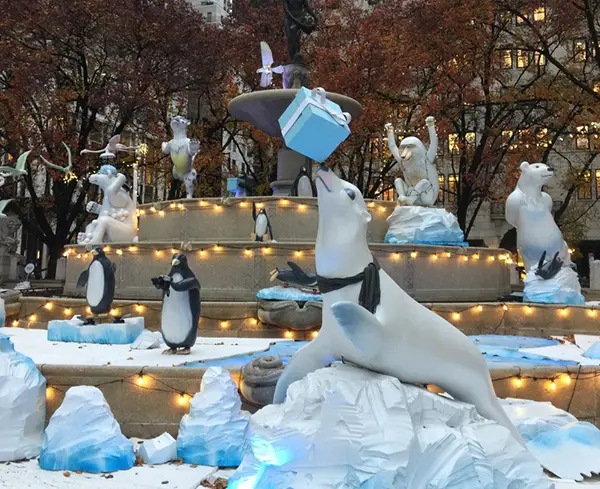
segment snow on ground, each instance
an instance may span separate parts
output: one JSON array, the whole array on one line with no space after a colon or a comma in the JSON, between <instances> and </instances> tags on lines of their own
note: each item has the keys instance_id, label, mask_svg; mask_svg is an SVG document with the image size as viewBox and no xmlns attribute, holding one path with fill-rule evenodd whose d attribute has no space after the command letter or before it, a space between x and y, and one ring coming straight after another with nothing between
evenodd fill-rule
<instances>
[{"instance_id":1,"label":"snow on ground","mask_svg":"<svg viewBox=\"0 0 600 489\"><path fill-rule=\"evenodd\" d=\"M14 344L17 351L31 358L37 364L86 365L104 365L108 364L116 366L167 366L180 365L184 363L216 359L267 350L273 342L292 340L254 338L198 338L191 354L186 356L160 354L165 347L151 350L131 350L129 345L113 345L85 344L61 342L48 342L46 330L40 330L17 328L1 328L0 331L10 337Z\"/></svg>"}]
</instances>

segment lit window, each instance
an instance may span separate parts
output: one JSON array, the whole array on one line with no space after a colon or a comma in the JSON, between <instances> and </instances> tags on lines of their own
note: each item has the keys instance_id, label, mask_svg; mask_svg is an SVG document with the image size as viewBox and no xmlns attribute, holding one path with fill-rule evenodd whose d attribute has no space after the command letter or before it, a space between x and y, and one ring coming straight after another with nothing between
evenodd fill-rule
<instances>
[{"instance_id":1,"label":"lit window","mask_svg":"<svg viewBox=\"0 0 600 489\"><path fill-rule=\"evenodd\" d=\"M541 66L545 65L546 63L546 59L544 54L536 52L534 52L533 57L534 64Z\"/></svg>"},{"instance_id":2,"label":"lit window","mask_svg":"<svg viewBox=\"0 0 600 489\"><path fill-rule=\"evenodd\" d=\"M147 185L151 185L152 183L152 173L148 170L146 170L145 173L145 184Z\"/></svg>"},{"instance_id":3,"label":"lit window","mask_svg":"<svg viewBox=\"0 0 600 489\"><path fill-rule=\"evenodd\" d=\"M543 140L547 137L548 133L548 129L546 128L538 128L536 131L536 137L541 140Z\"/></svg>"},{"instance_id":4,"label":"lit window","mask_svg":"<svg viewBox=\"0 0 600 489\"><path fill-rule=\"evenodd\" d=\"M475 132L467 132L465 136L466 142L467 147L471 147L471 148L475 147L476 143L476 136Z\"/></svg>"},{"instance_id":5,"label":"lit window","mask_svg":"<svg viewBox=\"0 0 600 489\"><path fill-rule=\"evenodd\" d=\"M597 197L600 196L600 170L596 169L598 170L595 170L595 179L596 195Z\"/></svg>"},{"instance_id":6,"label":"lit window","mask_svg":"<svg viewBox=\"0 0 600 489\"><path fill-rule=\"evenodd\" d=\"M589 131L587 126L578 126L575 141L576 145L576 149L581 150L586 150L590 149Z\"/></svg>"},{"instance_id":7,"label":"lit window","mask_svg":"<svg viewBox=\"0 0 600 489\"><path fill-rule=\"evenodd\" d=\"M502 58L503 68L509 69L513 67L513 63L512 52L511 50L505 50L503 51L502 52Z\"/></svg>"},{"instance_id":8,"label":"lit window","mask_svg":"<svg viewBox=\"0 0 600 489\"><path fill-rule=\"evenodd\" d=\"M593 88L594 92L599 93L600 93L600 81L598 81L593 84Z\"/></svg>"},{"instance_id":9,"label":"lit window","mask_svg":"<svg viewBox=\"0 0 600 489\"><path fill-rule=\"evenodd\" d=\"M522 15L516 15L516 24L522 24L526 21L524 20L529 18L529 15L525 14L520 14Z\"/></svg>"},{"instance_id":10,"label":"lit window","mask_svg":"<svg viewBox=\"0 0 600 489\"><path fill-rule=\"evenodd\" d=\"M545 16L546 12L544 7L539 7L535 9L533 13L533 17L534 21L539 22L544 22L545 20Z\"/></svg>"},{"instance_id":11,"label":"lit window","mask_svg":"<svg viewBox=\"0 0 600 489\"><path fill-rule=\"evenodd\" d=\"M448 139L449 152L458 153L460 150L459 139L458 134L453 133L455 134L449 134Z\"/></svg>"},{"instance_id":12,"label":"lit window","mask_svg":"<svg viewBox=\"0 0 600 489\"><path fill-rule=\"evenodd\" d=\"M586 61L587 57L587 48L585 40L576 40L573 44L573 54L575 62L582 62Z\"/></svg>"},{"instance_id":13,"label":"lit window","mask_svg":"<svg viewBox=\"0 0 600 489\"><path fill-rule=\"evenodd\" d=\"M592 199L592 190L591 171L588 170L583 173L582 178L582 182L578 185L577 192L577 196L579 200L588 200ZM598 176L596 173L596 178Z\"/></svg>"},{"instance_id":14,"label":"lit window","mask_svg":"<svg viewBox=\"0 0 600 489\"><path fill-rule=\"evenodd\" d=\"M527 67L529 63L529 59L527 51L519 50L517 52L517 67L519 68L523 68Z\"/></svg>"},{"instance_id":15,"label":"lit window","mask_svg":"<svg viewBox=\"0 0 600 489\"><path fill-rule=\"evenodd\" d=\"M381 195L382 195L382 200L389 201L393 201L395 200L394 195L394 187L391 187L386 190L383 191Z\"/></svg>"},{"instance_id":16,"label":"lit window","mask_svg":"<svg viewBox=\"0 0 600 489\"><path fill-rule=\"evenodd\" d=\"M448 199L447 199L449 203L453 203L457 201L458 193L458 182L459 180L457 176L453 175L449 175L448 180Z\"/></svg>"},{"instance_id":17,"label":"lit window","mask_svg":"<svg viewBox=\"0 0 600 489\"><path fill-rule=\"evenodd\" d=\"M438 179L439 181L438 202L443 204L444 200L444 196L445 176L443 175L439 175Z\"/></svg>"}]
</instances>

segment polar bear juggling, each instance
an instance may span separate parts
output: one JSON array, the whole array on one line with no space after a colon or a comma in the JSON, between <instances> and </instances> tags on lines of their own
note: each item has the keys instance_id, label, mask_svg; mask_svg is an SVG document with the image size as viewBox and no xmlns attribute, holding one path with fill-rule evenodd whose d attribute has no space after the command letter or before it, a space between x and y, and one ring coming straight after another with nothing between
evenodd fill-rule
<instances>
[{"instance_id":1,"label":"polar bear juggling","mask_svg":"<svg viewBox=\"0 0 600 489\"><path fill-rule=\"evenodd\" d=\"M439 182L435 160L438 144L438 140L435 128L435 119L429 115L425 121L428 129L430 144L427 151L424 145L417 137L407 137L402 140L399 149L396 144L393 125L389 123L385 125L389 148L394 158L401 167L404 179L398 178L393 182L399 196L399 202L410 205L432 206L437 199L439 190Z\"/></svg>"}]
</instances>

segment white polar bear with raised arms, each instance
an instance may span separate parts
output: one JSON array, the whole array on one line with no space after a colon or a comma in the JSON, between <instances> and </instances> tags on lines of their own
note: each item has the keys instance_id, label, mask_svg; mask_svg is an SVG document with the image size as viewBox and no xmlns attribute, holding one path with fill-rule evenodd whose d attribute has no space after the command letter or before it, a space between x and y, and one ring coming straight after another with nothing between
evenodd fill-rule
<instances>
[{"instance_id":1,"label":"white polar bear with raised arms","mask_svg":"<svg viewBox=\"0 0 600 489\"><path fill-rule=\"evenodd\" d=\"M551 259L558 252L564 266L570 266L571 264L568 247L552 214L552 200L549 194L542 191L542 187L554 177L554 169L544 164L523 162L520 166L521 174L516 188L507 199L505 211L507 222L517 229L517 245L527 271L537 264L545 251L545 256Z\"/></svg>"},{"instance_id":2,"label":"white polar bear with raised arms","mask_svg":"<svg viewBox=\"0 0 600 489\"><path fill-rule=\"evenodd\" d=\"M415 137L407 137L402 140L399 149L396 144L393 124L389 123L385 125L388 141L388 146L394 158L400 165L404 179L398 177L394 183L398 196L399 202L411 205L432 206L437 199L439 190L439 182L437 169L435 163L438 145L438 140L435 128L435 119L429 115L425 121L428 129L430 144L427 150L421 140Z\"/></svg>"}]
</instances>

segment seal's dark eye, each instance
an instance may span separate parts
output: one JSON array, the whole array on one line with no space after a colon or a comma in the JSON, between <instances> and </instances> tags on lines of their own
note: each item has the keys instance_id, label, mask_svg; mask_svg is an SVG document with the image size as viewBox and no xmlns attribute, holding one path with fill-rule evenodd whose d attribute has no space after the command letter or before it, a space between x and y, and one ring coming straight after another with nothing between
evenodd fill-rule
<instances>
[{"instance_id":1,"label":"seal's dark eye","mask_svg":"<svg viewBox=\"0 0 600 489\"><path fill-rule=\"evenodd\" d=\"M355 193L352 189L346 188L344 189L348 196L353 200L355 199Z\"/></svg>"}]
</instances>

